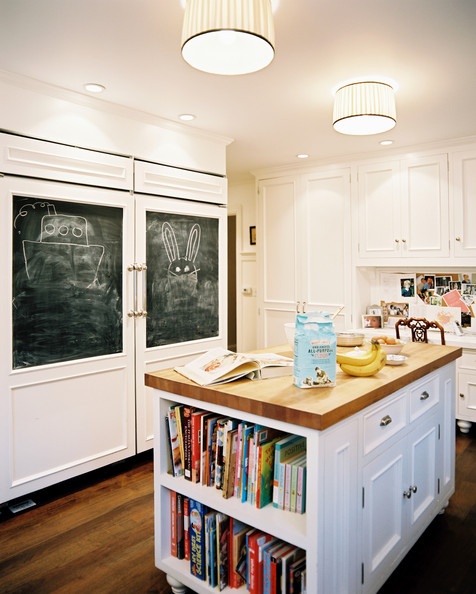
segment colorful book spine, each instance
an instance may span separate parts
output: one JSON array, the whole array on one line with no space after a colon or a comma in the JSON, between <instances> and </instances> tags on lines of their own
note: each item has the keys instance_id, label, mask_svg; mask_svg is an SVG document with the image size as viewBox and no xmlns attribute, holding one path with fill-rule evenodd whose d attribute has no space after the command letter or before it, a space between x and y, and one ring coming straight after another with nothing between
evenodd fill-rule
<instances>
[{"instance_id":1,"label":"colorful book spine","mask_svg":"<svg viewBox=\"0 0 476 594\"><path fill-rule=\"evenodd\" d=\"M176 499L176 494L173 490L169 492L170 508L170 553L172 557L177 557L177 522Z\"/></svg>"},{"instance_id":2,"label":"colorful book spine","mask_svg":"<svg viewBox=\"0 0 476 594\"><path fill-rule=\"evenodd\" d=\"M306 454L298 454L291 458L284 464L285 468L284 477L285 475L284 490L284 494L283 509L287 511L291 511L291 497L292 479L293 469L300 463L304 462L306 458Z\"/></svg>"},{"instance_id":3,"label":"colorful book spine","mask_svg":"<svg viewBox=\"0 0 476 594\"><path fill-rule=\"evenodd\" d=\"M296 513L302 514L305 513L306 505L306 484L307 466L307 462L298 467L297 491L296 494Z\"/></svg>"},{"instance_id":4,"label":"colorful book spine","mask_svg":"<svg viewBox=\"0 0 476 594\"><path fill-rule=\"evenodd\" d=\"M275 450L275 444L281 438L277 437L258 446L257 459L257 468L256 491L255 504L257 508L262 508L271 503L272 503L273 493L274 464Z\"/></svg>"},{"instance_id":5,"label":"colorful book spine","mask_svg":"<svg viewBox=\"0 0 476 594\"><path fill-rule=\"evenodd\" d=\"M177 521L176 519L177 547L177 559L185 559L185 551L184 528L184 496L180 493L176 493L176 513Z\"/></svg>"},{"instance_id":6,"label":"colorful book spine","mask_svg":"<svg viewBox=\"0 0 476 594\"><path fill-rule=\"evenodd\" d=\"M190 554L190 572L196 577L201 580L206 580L206 563L205 540L205 524L204 517L208 510L203 504L193 499L189 499L189 516Z\"/></svg>"},{"instance_id":7,"label":"colorful book spine","mask_svg":"<svg viewBox=\"0 0 476 594\"><path fill-rule=\"evenodd\" d=\"M260 547L272 539L272 535L259 531L258 532L250 536L248 543L249 551L249 580L248 587L250 594L262 594L263 585L262 584L262 571L261 567L262 561L260 557Z\"/></svg>"},{"instance_id":8,"label":"colorful book spine","mask_svg":"<svg viewBox=\"0 0 476 594\"><path fill-rule=\"evenodd\" d=\"M192 413L191 420L191 479L192 483L196 483L200 482L201 449L201 418L207 413L201 410L197 410Z\"/></svg>"},{"instance_id":9,"label":"colorful book spine","mask_svg":"<svg viewBox=\"0 0 476 594\"><path fill-rule=\"evenodd\" d=\"M249 451L249 442L252 436L253 432L253 425L249 425L244 427L243 431L242 444L241 469L240 492L240 498L241 502L247 502L247 489L248 473Z\"/></svg>"},{"instance_id":10,"label":"colorful book spine","mask_svg":"<svg viewBox=\"0 0 476 594\"><path fill-rule=\"evenodd\" d=\"M190 535L189 528L190 524L189 505L189 501L190 501L188 497L184 497L183 502L183 510L184 532L184 559L188 561L190 560Z\"/></svg>"},{"instance_id":11,"label":"colorful book spine","mask_svg":"<svg viewBox=\"0 0 476 594\"><path fill-rule=\"evenodd\" d=\"M283 510L284 502L285 470L285 464L290 458L306 451L306 438L301 436L294 435L290 435L276 442L275 447L274 467L273 490L273 506Z\"/></svg>"},{"instance_id":12,"label":"colorful book spine","mask_svg":"<svg viewBox=\"0 0 476 594\"><path fill-rule=\"evenodd\" d=\"M237 568L242 554L245 549L245 543L246 533L249 531L250 527L242 522L231 517L230 518L230 531L228 556L229 560L229 586L233 589L239 588L246 582L242 575L238 572Z\"/></svg>"},{"instance_id":13,"label":"colorful book spine","mask_svg":"<svg viewBox=\"0 0 476 594\"><path fill-rule=\"evenodd\" d=\"M229 527L229 517L226 515L221 513L217 513L216 520L217 557L218 575L218 587L220 591L228 586L229 574L228 576L229 567L228 552L230 528Z\"/></svg>"},{"instance_id":14,"label":"colorful book spine","mask_svg":"<svg viewBox=\"0 0 476 594\"><path fill-rule=\"evenodd\" d=\"M206 553L207 581L211 587L216 587L217 583L217 565L216 558L217 560L216 541L216 511L209 511L205 516L205 549Z\"/></svg>"},{"instance_id":15,"label":"colorful book spine","mask_svg":"<svg viewBox=\"0 0 476 594\"><path fill-rule=\"evenodd\" d=\"M183 466L184 470L184 477L188 480L192 481L192 462L191 439L191 416L195 408L184 404L183 413L183 428L184 450L184 462Z\"/></svg>"},{"instance_id":16,"label":"colorful book spine","mask_svg":"<svg viewBox=\"0 0 476 594\"><path fill-rule=\"evenodd\" d=\"M182 476L183 474L182 458L181 457L177 423L175 405L169 407L167 414L168 418L169 435L171 452L172 470L173 476Z\"/></svg>"},{"instance_id":17,"label":"colorful book spine","mask_svg":"<svg viewBox=\"0 0 476 594\"><path fill-rule=\"evenodd\" d=\"M237 429L233 429L227 432L226 449L226 455L224 463L224 473L222 485L222 491L223 497L228 498L232 497L234 492L234 481L236 465L236 458L238 435Z\"/></svg>"}]
</instances>

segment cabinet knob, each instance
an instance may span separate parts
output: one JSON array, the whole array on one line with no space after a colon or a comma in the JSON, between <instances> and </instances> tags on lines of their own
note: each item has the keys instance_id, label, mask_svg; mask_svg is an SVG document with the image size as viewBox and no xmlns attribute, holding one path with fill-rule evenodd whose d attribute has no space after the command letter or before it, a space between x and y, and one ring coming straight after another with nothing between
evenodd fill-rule
<instances>
[{"instance_id":1,"label":"cabinet knob","mask_svg":"<svg viewBox=\"0 0 476 594\"><path fill-rule=\"evenodd\" d=\"M406 239L404 238L402 238L402 243L406 243Z\"/></svg>"},{"instance_id":2,"label":"cabinet knob","mask_svg":"<svg viewBox=\"0 0 476 594\"><path fill-rule=\"evenodd\" d=\"M420 396L420 400L425 400L429 398L429 393L426 391L424 391Z\"/></svg>"},{"instance_id":3,"label":"cabinet knob","mask_svg":"<svg viewBox=\"0 0 476 594\"><path fill-rule=\"evenodd\" d=\"M396 238L394 239L395 243L399 243L399 239Z\"/></svg>"},{"instance_id":4,"label":"cabinet knob","mask_svg":"<svg viewBox=\"0 0 476 594\"><path fill-rule=\"evenodd\" d=\"M416 493L417 491L417 486L414 486L410 485L408 491L403 491L403 497L410 499L412 495L412 493Z\"/></svg>"},{"instance_id":5,"label":"cabinet knob","mask_svg":"<svg viewBox=\"0 0 476 594\"><path fill-rule=\"evenodd\" d=\"M463 393L460 393L459 395L460 399L464 399L464 397L465 397Z\"/></svg>"},{"instance_id":6,"label":"cabinet knob","mask_svg":"<svg viewBox=\"0 0 476 594\"><path fill-rule=\"evenodd\" d=\"M456 239L456 241L460 242L461 240L460 236L458 236L454 239Z\"/></svg>"},{"instance_id":7,"label":"cabinet knob","mask_svg":"<svg viewBox=\"0 0 476 594\"><path fill-rule=\"evenodd\" d=\"M384 427L388 425L392 422L392 419L388 414L381 419L380 424L381 427Z\"/></svg>"}]
</instances>

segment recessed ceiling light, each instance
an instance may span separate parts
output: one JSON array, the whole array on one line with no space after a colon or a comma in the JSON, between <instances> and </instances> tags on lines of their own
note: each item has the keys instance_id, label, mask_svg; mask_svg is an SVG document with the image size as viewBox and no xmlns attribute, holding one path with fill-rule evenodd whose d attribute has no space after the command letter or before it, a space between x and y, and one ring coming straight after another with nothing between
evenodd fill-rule
<instances>
[{"instance_id":1,"label":"recessed ceiling light","mask_svg":"<svg viewBox=\"0 0 476 594\"><path fill-rule=\"evenodd\" d=\"M193 114L191 114L183 113L185 114L181 114L178 116L180 120L185 121L191 121L195 119L197 117Z\"/></svg>"},{"instance_id":2,"label":"recessed ceiling light","mask_svg":"<svg viewBox=\"0 0 476 594\"><path fill-rule=\"evenodd\" d=\"M379 144L383 146L393 145L391 144L393 144L393 140L381 140Z\"/></svg>"},{"instance_id":3,"label":"recessed ceiling light","mask_svg":"<svg viewBox=\"0 0 476 594\"><path fill-rule=\"evenodd\" d=\"M92 93L101 93L105 90L105 86L102 85L97 83L88 83L84 85L84 89Z\"/></svg>"},{"instance_id":4,"label":"recessed ceiling light","mask_svg":"<svg viewBox=\"0 0 476 594\"><path fill-rule=\"evenodd\" d=\"M300 153L295 156L299 159L305 159L309 158L309 154L305 153Z\"/></svg>"}]
</instances>

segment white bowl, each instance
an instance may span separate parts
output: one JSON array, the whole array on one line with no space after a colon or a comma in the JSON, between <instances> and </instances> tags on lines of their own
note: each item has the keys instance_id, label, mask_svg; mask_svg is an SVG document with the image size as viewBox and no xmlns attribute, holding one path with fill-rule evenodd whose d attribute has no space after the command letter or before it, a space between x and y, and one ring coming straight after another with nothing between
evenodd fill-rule
<instances>
[{"instance_id":1,"label":"white bowl","mask_svg":"<svg viewBox=\"0 0 476 594\"><path fill-rule=\"evenodd\" d=\"M397 344L380 344L380 345L387 355L398 355L401 351L405 343L401 342L402 341L397 341Z\"/></svg>"},{"instance_id":2,"label":"white bowl","mask_svg":"<svg viewBox=\"0 0 476 594\"><path fill-rule=\"evenodd\" d=\"M337 346L352 347L359 346L363 344L364 338L364 334L360 333L350 332L337 332L336 335L336 340Z\"/></svg>"},{"instance_id":3,"label":"white bowl","mask_svg":"<svg viewBox=\"0 0 476 594\"><path fill-rule=\"evenodd\" d=\"M387 359L386 364L389 365L396 366L401 365L406 362L406 360L409 358L403 355L395 355L389 354L391 355L387 355Z\"/></svg>"},{"instance_id":4,"label":"white bowl","mask_svg":"<svg viewBox=\"0 0 476 594\"><path fill-rule=\"evenodd\" d=\"M289 345L294 349L294 341L295 327L295 323L285 323L284 326L286 338Z\"/></svg>"}]
</instances>

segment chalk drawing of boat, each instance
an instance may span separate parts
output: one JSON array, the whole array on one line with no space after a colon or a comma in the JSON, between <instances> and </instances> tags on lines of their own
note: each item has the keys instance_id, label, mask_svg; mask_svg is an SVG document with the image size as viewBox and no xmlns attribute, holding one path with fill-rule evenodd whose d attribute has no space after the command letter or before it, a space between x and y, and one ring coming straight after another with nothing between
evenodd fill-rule
<instances>
[{"instance_id":1,"label":"chalk drawing of boat","mask_svg":"<svg viewBox=\"0 0 476 594\"><path fill-rule=\"evenodd\" d=\"M105 249L103 245L90 245L88 239L88 222L86 218L81 216L55 214L43 215L41 222L41 235L39 241L23 240L23 252L27 277L33 282L53 284L72 285L86 288L97 282L99 267L103 258Z\"/></svg>"}]
</instances>

